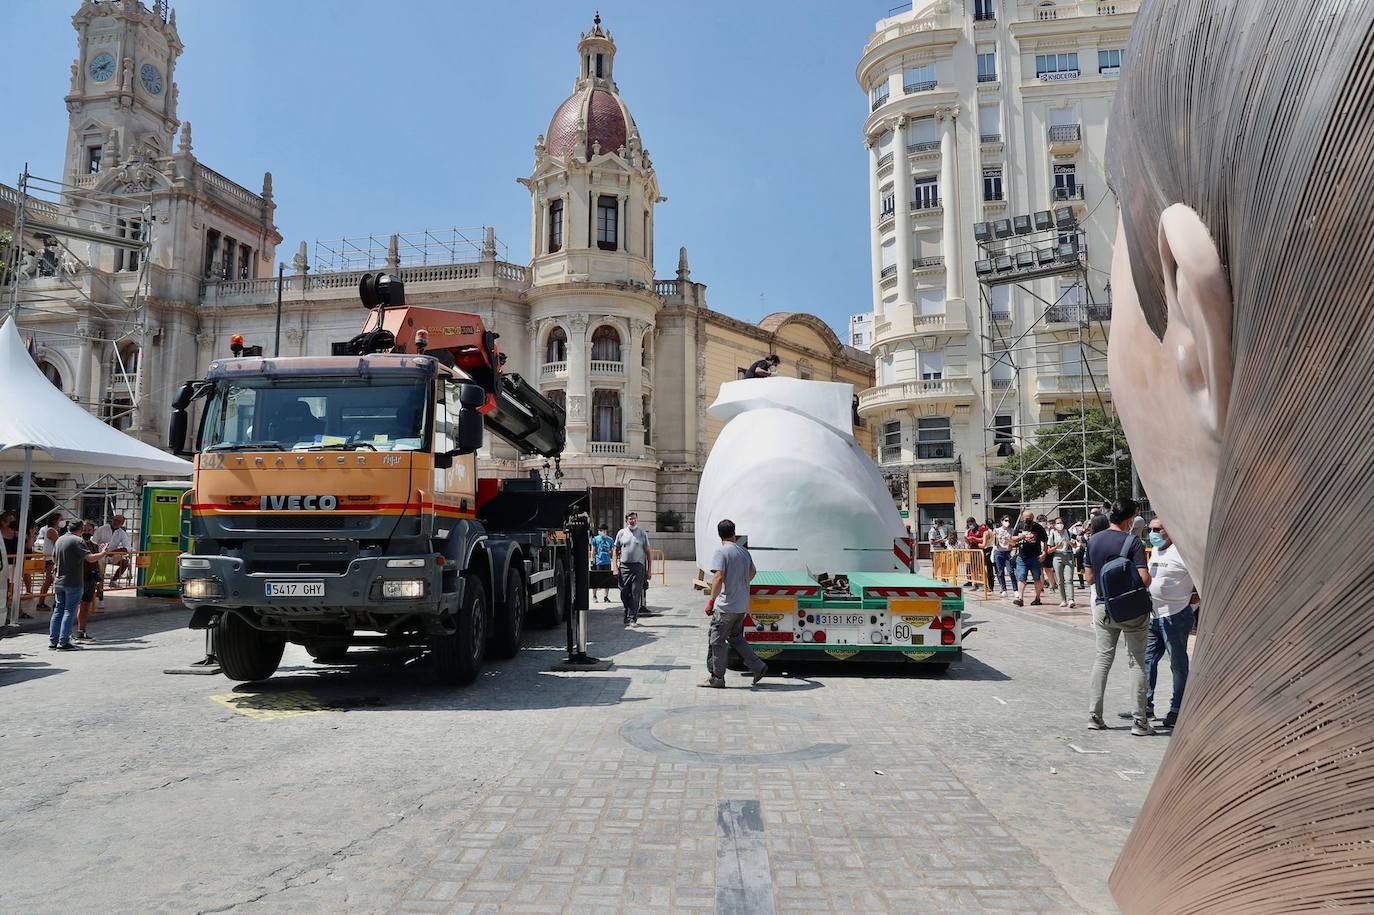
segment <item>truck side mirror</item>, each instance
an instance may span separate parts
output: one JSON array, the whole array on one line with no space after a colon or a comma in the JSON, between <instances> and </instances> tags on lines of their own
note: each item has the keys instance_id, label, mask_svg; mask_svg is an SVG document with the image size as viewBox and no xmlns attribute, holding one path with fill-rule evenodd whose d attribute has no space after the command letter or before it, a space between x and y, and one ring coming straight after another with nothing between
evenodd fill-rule
<instances>
[{"instance_id":1,"label":"truck side mirror","mask_svg":"<svg viewBox=\"0 0 1374 915\"><path fill-rule=\"evenodd\" d=\"M185 448L185 444L188 428L189 419L187 410L183 408L178 408L173 410L170 420L168 438L168 450L179 456L188 454Z\"/></svg>"},{"instance_id":2,"label":"truck side mirror","mask_svg":"<svg viewBox=\"0 0 1374 915\"><path fill-rule=\"evenodd\" d=\"M463 455L474 453L482 447L484 434L484 417L475 409L464 406L459 410L455 454Z\"/></svg>"}]
</instances>

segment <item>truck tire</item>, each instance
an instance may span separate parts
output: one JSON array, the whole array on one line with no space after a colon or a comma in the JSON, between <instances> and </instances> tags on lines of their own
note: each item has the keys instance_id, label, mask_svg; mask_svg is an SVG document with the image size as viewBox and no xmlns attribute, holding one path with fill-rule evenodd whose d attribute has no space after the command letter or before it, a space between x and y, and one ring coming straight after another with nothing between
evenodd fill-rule
<instances>
[{"instance_id":1,"label":"truck tire","mask_svg":"<svg viewBox=\"0 0 1374 915\"><path fill-rule=\"evenodd\" d=\"M566 571L561 556L554 559L552 580L555 586L555 594L541 602L537 608L531 608L531 625L541 628L548 628L560 625L566 620L569 601L570 588L565 584Z\"/></svg>"},{"instance_id":2,"label":"truck tire","mask_svg":"<svg viewBox=\"0 0 1374 915\"><path fill-rule=\"evenodd\" d=\"M485 653L486 613L486 595L481 580L475 576L468 575L463 578L463 597L456 619L456 632L449 634L441 634L433 639L432 650L436 675L440 682L449 685L465 685L471 683L480 671Z\"/></svg>"},{"instance_id":3,"label":"truck tire","mask_svg":"<svg viewBox=\"0 0 1374 915\"><path fill-rule=\"evenodd\" d=\"M220 618L216 635L216 654L222 671L228 679L242 681L254 681L267 679L276 671L282 658L286 642L284 637L256 629L236 613L225 613Z\"/></svg>"},{"instance_id":4,"label":"truck tire","mask_svg":"<svg viewBox=\"0 0 1374 915\"><path fill-rule=\"evenodd\" d=\"M513 566L508 570L505 585L505 606L502 612L497 615L493 625L491 650L494 657L503 659L513 657L519 652L522 643L524 624L528 607L528 590L523 576L518 569Z\"/></svg>"}]
</instances>

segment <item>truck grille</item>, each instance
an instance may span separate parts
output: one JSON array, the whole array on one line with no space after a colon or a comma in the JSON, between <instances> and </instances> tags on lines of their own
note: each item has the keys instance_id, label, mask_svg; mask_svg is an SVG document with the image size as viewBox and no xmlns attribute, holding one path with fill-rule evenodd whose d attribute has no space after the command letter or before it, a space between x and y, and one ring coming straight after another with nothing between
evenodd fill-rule
<instances>
[{"instance_id":1,"label":"truck grille","mask_svg":"<svg viewBox=\"0 0 1374 915\"><path fill-rule=\"evenodd\" d=\"M244 516L222 519L221 523L226 530L241 531L290 531L341 530L366 530L376 522L372 516L305 516L297 517L278 515L266 515L264 516Z\"/></svg>"}]
</instances>

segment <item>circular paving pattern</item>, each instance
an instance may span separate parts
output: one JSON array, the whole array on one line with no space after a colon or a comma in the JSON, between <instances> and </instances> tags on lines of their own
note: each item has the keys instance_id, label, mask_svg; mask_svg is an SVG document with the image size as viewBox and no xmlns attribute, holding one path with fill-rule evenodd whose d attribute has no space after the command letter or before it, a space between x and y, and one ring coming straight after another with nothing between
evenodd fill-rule
<instances>
[{"instance_id":1,"label":"circular paving pattern","mask_svg":"<svg viewBox=\"0 0 1374 915\"><path fill-rule=\"evenodd\" d=\"M775 765L808 761L839 753L849 748L848 744L825 741L827 730L825 720L813 714L803 714L781 709L764 710L737 705L687 707L649 712L630 719L620 729L621 737L637 748L673 761L710 763L725 765Z\"/></svg>"}]
</instances>

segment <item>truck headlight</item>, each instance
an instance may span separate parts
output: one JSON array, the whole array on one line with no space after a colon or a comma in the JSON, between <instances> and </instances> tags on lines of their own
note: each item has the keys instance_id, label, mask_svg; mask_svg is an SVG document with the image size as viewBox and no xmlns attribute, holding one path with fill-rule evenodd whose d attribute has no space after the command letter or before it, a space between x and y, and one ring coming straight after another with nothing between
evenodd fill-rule
<instances>
[{"instance_id":1,"label":"truck headlight","mask_svg":"<svg viewBox=\"0 0 1374 915\"><path fill-rule=\"evenodd\" d=\"M180 566L184 569L198 569L203 570L211 568L210 560L203 558L199 558L185 557L180 560Z\"/></svg>"},{"instance_id":2,"label":"truck headlight","mask_svg":"<svg viewBox=\"0 0 1374 915\"><path fill-rule=\"evenodd\" d=\"M217 599L223 597L223 585L218 579L210 578L193 578L182 581L182 593L185 598L196 600Z\"/></svg>"},{"instance_id":3,"label":"truck headlight","mask_svg":"<svg viewBox=\"0 0 1374 915\"><path fill-rule=\"evenodd\" d=\"M425 558L407 558L405 559L388 559L386 562L386 568L423 568L425 564Z\"/></svg>"},{"instance_id":4,"label":"truck headlight","mask_svg":"<svg viewBox=\"0 0 1374 915\"><path fill-rule=\"evenodd\" d=\"M425 591L425 584L423 580L411 579L413 580L383 580L382 585L382 598L387 599L414 599L423 598Z\"/></svg>"}]
</instances>

